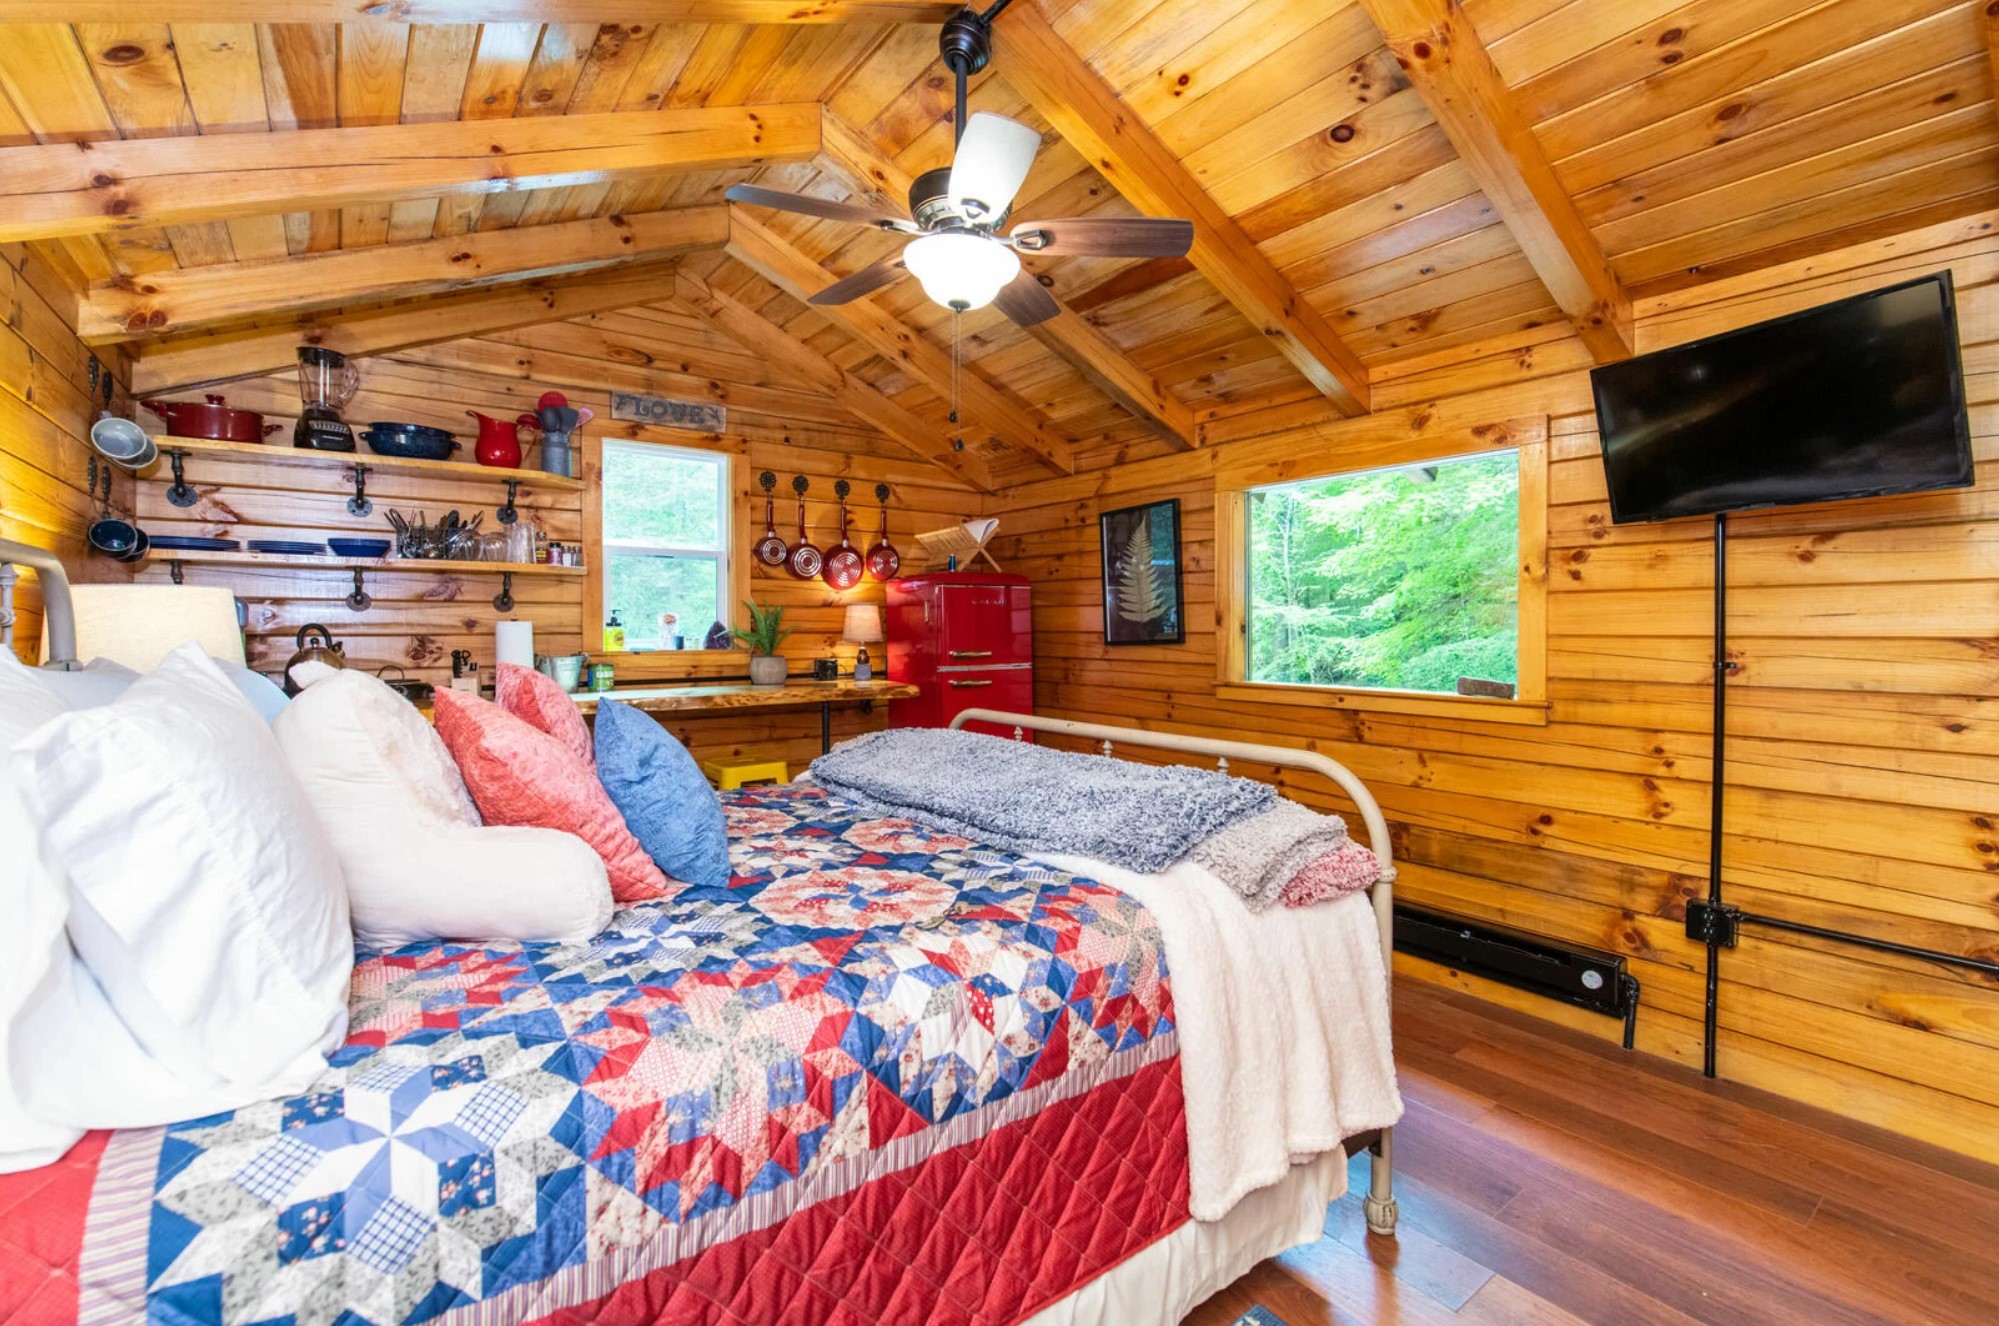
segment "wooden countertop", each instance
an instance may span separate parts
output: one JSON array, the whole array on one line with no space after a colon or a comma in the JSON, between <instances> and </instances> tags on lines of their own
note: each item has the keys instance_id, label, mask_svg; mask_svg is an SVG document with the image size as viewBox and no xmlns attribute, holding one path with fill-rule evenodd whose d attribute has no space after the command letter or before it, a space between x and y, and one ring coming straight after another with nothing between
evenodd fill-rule
<instances>
[{"instance_id":1,"label":"wooden countertop","mask_svg":"<svg viewBox=\"0 0 1999 1326\"><path fill-rule=\"evenodd\" d=\"M747 682L701 683L674 686L617 688L609 692L580 691L571 695L584 713L594 712L598 700L607 696L649 713L696 710L799 706L911 698L920 693L915 684L876 680L860 682L844 678L834 681L793 679L780 686L757 686Z\"/></svg>"}]
</instances>

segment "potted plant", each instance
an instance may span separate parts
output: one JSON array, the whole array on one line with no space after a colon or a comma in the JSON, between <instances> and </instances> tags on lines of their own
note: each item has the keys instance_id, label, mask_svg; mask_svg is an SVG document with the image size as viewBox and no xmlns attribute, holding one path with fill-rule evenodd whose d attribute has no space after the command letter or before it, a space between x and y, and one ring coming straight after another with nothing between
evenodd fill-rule
<instances>
[{"instance_id":1,"label":"potted plant","mask_svg":"<svg viewBox=\"0 0 1999 1326\"><path fill-rule=\"evenodd\" d=\"M783 685L787 676L786 660L776 653L778 645L793 632L782 626L783 605L763 609L753 601L746 600L744 605L748 613L750 625L746 628L733 628L730 633L747 646L752 655L748 664L752 684L764 686Z\"/></svg>"}]
</instances>

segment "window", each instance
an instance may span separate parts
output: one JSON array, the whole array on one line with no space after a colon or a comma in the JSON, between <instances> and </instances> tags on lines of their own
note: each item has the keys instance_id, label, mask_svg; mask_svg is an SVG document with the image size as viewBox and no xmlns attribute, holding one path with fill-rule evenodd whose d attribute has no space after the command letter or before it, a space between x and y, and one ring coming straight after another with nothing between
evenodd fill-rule
<instances>
[{"instance_id":1,"label":"window","mask_svg":"<svg viewBox=\"0 0 1999 1326\"><path fill-rule=\"evenodd\" d=\"M1258 486L1254 469L1219 493L1218 535L1230 551L1218 589L1226 646L1219 655L1224 698L1423 713L1477 712L1501 721L1544 722L1546 443L1523 439L1517 446L1446 458L1416 459L1390 467L1294 479L1282 469L1263 472L1287 481Z\"/></svg>"},{"instance_id":2,"label":"window","mask_svg":"<svg viewBox=\"0 0 1999 1326\"><path fill-rule=\"evenodd\" d=\"M603 444L602 544L605 566L603 611L619 613L630 648L673 648L673 640L662 628L662 614L672 613L685 648L699 649L714 622L728 623L730 581L729 458L708 452L607 439Z\"/></svg>"}]
</instances>

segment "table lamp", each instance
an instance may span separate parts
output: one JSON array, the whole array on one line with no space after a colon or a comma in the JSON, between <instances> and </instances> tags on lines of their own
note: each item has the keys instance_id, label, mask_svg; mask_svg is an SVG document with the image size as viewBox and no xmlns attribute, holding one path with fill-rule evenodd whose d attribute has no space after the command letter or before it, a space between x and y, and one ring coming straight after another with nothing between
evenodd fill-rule
<instances>
[{"instance_id":1,"label":"table lamp","mask_svg":"<svg viewBox=\"0 0 1999 1326\"><path fill-rule=\"evenodd\" d=\"M848 605L845 610L843 640L863 646L858 650L853 676L856 681L866 681L872 678L871 664L866 645L883 641L885 637L880 605L863 603Z\"/></svg>"}]
</instances>

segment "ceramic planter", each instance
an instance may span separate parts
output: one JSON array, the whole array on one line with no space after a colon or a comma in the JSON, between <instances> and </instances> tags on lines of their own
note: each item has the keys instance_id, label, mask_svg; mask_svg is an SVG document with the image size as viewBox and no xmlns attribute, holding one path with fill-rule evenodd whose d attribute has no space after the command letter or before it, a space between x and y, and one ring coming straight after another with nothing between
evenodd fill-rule
<instances>
[{"instance_id":1,"label":"ceramic planter","mask_svg":"<svg viewBox=\"0 0 1999 1326\"><path fill-rule=\"evenodd\" d=\"M752 683L761 686L777 686L785 683L787 675L787 662L782 656L770 655L753 655L749 661L749 670Z\"/></svg>"}]
</instances>

